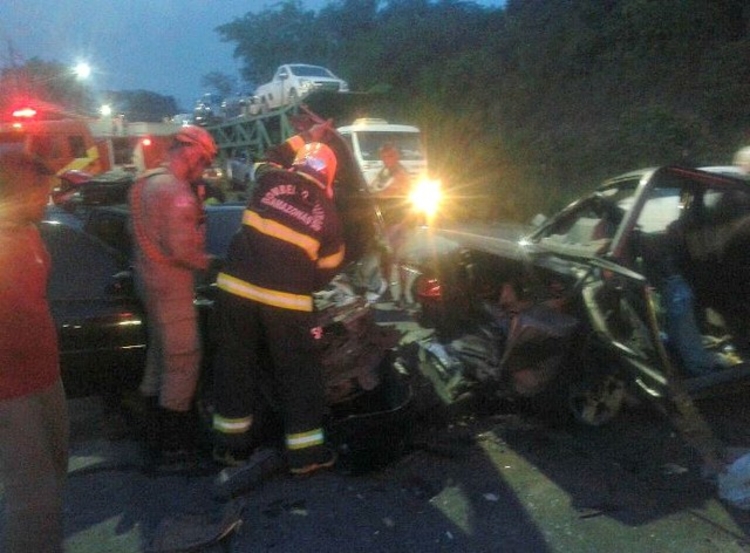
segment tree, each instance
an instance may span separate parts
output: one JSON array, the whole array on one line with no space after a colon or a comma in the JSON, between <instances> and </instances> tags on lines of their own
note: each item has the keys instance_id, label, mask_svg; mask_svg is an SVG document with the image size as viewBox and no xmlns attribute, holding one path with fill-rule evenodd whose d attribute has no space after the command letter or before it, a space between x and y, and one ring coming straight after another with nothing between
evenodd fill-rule
<instances>
[{"instance_id":1,"label":"tree","mask_svg":"<svg viewBox=\"0 0 750 553\"><path fill-rule=\"evenodd\" d=\"M221 72L215 71L203 76L201 80L201 86L212 88L222 97L228 97L237 91L237 78Z\"/></svg>"},{"instance_id":2,"label":"tree","mask_svg":"<svg viewBox=\"0 0 750 553\"><path fill-rule=\"evenodd\" d=\"M143 90L132 90L130 91L112 91L107 93L109 101L113 106L118 114L123 114L128 121L159 122L178 113L178 106L173 96L164 96L154 92Z\"/></svg>"},{"instance_id":3,"label":"tree","mask_svg":"<svg viewBox=\"0 0 750 553\"><path fill-rule=\"evenodd\" d=\"M325 52L324 39L315 32L315 13L311 11L304 11L300 0L285 0L273 8L268 8L257 14L247 13L243 18L236 18L231 22L215 28L223 42L236 42L234 56L243 59L245 64L241 70L242 77L249 82L264 82L270 79L278 66L285 63L296 62L319 63L324 64L328 60L322 59L321 52Z\"/></svg>"},{"instance_id":4,"label":"tree","mask_svg":"<svg viewBox=\"0 0 750 553\"><path fill-rule=\"evenodd\" d=\"M243 76L265 82L279 64L298 61L326 65L347 81L355 92L386 90L377 114L414 123L426 131L429 162L446 182L465 188L469 172L472 195L484 196L502 207L503 215L525 219L537 212L556 209L601 179L641 166L683 161L718 163L728 161L743 139L750 141L750 9L744 0L508 0L498 9L460 0L335 0L316 12L304 10L297 0L286 1L217 28L224 41L236 42L235 56L244 61Z\"/></svg>"},{"instance_id":5,"label":"tree","mask_svg":"<svg viewBox=\"0 0 750 553\"><path fill-rule=\"evenodd\" d=\"M66 110L83 114L90 114L95 113L95 103L91 91L84 82L80 81L69 67L59 63L42 61L38 58L33 58L21 65L15 64L2 70L0 74L0 103L6 107L14 103L30 102L34 100L58 105Z\"/></svg>"}]
</instances>

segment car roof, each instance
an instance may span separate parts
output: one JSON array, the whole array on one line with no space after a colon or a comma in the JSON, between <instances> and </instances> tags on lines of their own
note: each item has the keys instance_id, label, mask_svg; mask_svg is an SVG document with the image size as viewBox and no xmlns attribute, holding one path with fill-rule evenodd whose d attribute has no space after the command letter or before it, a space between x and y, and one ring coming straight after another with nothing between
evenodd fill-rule
<instances>
[{"instance_id":1,"label":"car roof","mask_svg":"<svg viewBox=\"0 0 750 553\"><path fill-rule=\"evenodd\" d=\"M676 165L667 165L665 166L644 168L628 172L608 179L596 188L596 190L602 190L610 188L626 181L631 181L635 179L650 179L657 171L661 173L665 172L694 177L699 180L703 180L707 178L714 177L721 181L730 182L724 179L731 179L732 183L737 184L743 182L750 182L750 177L739 168L735 166L710 166L692 167Z\"/></svg>"},{"instance_id":2,"label":"car roof","mask_svg":"<svg viewBox=\"0 0 750 553\"><path fill-rule=\"evenodd\" d=\"M738 166L734 165L718 165L714 166L707 166L701 167L698 169L705 171L745 179L750 179L750 175Z\"/></svg>"}]
</instances>

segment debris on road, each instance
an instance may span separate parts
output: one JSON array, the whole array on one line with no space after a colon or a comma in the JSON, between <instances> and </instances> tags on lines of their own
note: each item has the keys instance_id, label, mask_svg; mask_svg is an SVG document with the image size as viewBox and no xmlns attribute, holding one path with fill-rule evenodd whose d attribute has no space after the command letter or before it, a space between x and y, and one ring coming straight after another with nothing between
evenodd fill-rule
<instances>
[{"instance_id":1,"label":"debris on road","mask_svg":"<svg viewBox=\"0 0 750 553\"><path fill-rule=\"evenodd\" d=\"M243 501L233 501L225 505L218 517L213 513L187 514L178 517L164 519L157 528L155 537L150 546L146 549L146 553L184 553L198 551L209 546L219 544L239 529L242 524L242 510L244 505Z\"/></svg>"},{"instance_id":2,"label":"debris on road","mask_svg":"<svg viewBox=\"0 0 750 553\"><path fill-rule=\"evenodd\" d=\"M214 480L215 492L216 497L226 499L236 497L253 489L261 484L265 480L285 468L284 458L276 448L263 448L253 453L246 463L238 467L227 467L218 474Z\"/></svg>"},{"instance_id":3,"label":"debris on road","mask_svg":"<svg viewBox=\"0 0 750 553\"><path fill-rule=\"evenodd\" d=\"M726 471L718 474L718 492L720 498L730 503L737 508L745 510L750 510L750 452L748 452L738 458L727 467Z\"/></svg>"}]
</instances>

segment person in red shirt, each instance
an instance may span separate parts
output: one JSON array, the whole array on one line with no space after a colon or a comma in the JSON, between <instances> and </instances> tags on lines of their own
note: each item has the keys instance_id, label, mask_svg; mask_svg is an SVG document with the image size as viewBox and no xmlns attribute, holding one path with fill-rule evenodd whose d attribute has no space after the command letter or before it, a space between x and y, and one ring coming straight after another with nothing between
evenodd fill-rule
<instances>
[{"instance_id":1,"label":"person in red shirt","mask_svg":"<svg viewBox=\"0 0 750 553\"><path fill-rule=\"evenodd\" d=\"M50 269L50 259L36 224L42 219L50 190L49 173L40 161L24 153L11 151L0 155L0 482L4 486L5 504L2 550L6 553L49 553L63 551L62 501L68 462L68 422L67 407L60 373L57 334L46 297L47 282Z\"/></svg>"}]
</instances>

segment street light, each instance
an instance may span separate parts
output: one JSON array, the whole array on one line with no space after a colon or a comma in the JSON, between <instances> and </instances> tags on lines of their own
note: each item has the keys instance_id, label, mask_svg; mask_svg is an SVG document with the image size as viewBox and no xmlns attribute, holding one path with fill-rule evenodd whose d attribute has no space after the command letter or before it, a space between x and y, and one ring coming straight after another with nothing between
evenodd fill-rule
<instances>
[{"instance_id":1,"label":"street light","mask_svg":"<svg viewBox=\"0 0 750 553\"><path fill-rule=\"evenodd\" d=\"M74 68L74 72L78 79L86 80L91 74L91 68L89 64L85 62L78 62Z\"/></svg>"}]
</instances>

